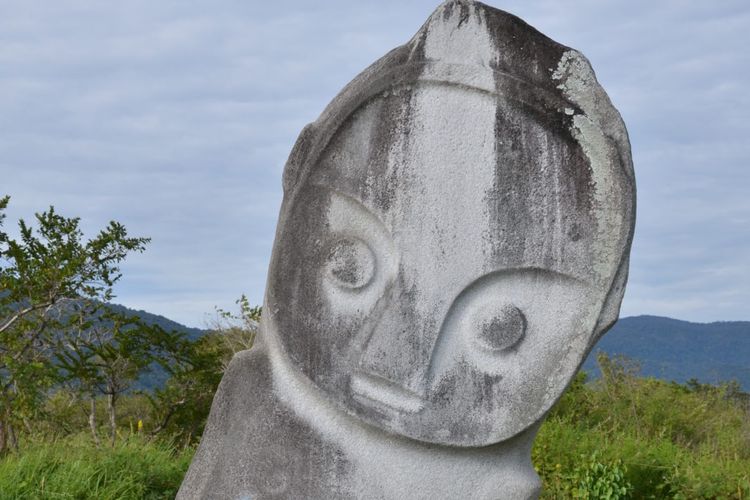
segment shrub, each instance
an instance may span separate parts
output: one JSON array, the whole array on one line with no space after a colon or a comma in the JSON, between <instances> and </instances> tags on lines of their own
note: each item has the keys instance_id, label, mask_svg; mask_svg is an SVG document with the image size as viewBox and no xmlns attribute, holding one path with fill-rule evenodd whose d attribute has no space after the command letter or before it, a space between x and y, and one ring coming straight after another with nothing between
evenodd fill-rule
<instances>
[{"instance_id":1,"label":"shrub","mask_svg":"<svg viewBox=\"0 0 750 500\"><path fill-rule=\"evenodd\" d=\"M579 375L550 413L535 442L532 459L544 482L544 498L721 498L750 498L750 418L747 407L747 398L732 384L718 387L692 384L686 386L637 376L633 364L623 359L601 359L603 378L587 384L585 375Z\"/></svg>"},{"instance_id":2,"label":"shrub","mask_svg":"<svg viewBox=\"0 0 750 500\"><path fill-rule=\"evenodd\" d=\"M574 470L572 479L577 485L574 489L575 497L587 500L617 500L627 498L632 490L632 486L625 477L624 470L621 459L609 464L604 464L598 461L597 453L595 453Z\"/></svg>"}]
</instances>

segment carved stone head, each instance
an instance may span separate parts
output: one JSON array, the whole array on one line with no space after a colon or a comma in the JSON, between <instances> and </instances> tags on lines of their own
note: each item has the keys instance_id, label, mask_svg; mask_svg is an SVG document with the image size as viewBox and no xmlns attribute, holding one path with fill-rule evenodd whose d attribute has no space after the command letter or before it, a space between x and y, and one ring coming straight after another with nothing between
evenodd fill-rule
<instances>
[{"instance_id":1,"label":"carved stone head","mask_svg":"<svg viewBox=\"0 0 750 500\"><path fill-rule=\"evenodd\" d=\"M476 2L456 0L443 3L410 42L391 52L360 74L333 100L318 120L304 129L287 164L284 176L285 195L274 247L264 313L264 329L280 347L284 359L337 407L368 424L421 441L457 446L481 446L509 439L540 419L561 394L595 341L616 320L625 284L634 222L635 190L629 146L624 125L582 55L547 38L516 17Z\"/></svg>"}]
</instances>

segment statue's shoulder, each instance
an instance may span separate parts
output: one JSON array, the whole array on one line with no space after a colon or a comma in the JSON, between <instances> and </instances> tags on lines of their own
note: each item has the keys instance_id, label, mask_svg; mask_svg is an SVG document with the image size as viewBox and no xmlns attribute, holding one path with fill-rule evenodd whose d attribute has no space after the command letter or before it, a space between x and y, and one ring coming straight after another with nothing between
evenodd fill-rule
<instances>
[{"instance_id":1,"label":"statue's shoulder","mask_svg":"<svg viewBox=\"0 0 750 500\"><path fill-rule=\"evenodd\" d=\"M199 447L177 497L181 500L193 499L232 498L310 497L310 492L319 489L320 498L336 498L330 494L337 489L324 470L318 470L323 463L334 470L344 468L341 452L322 439L312 425L299 417L279 396L279 387L274 385L272 366L265 349L253 349L236 354L228 366L214 399L210 416ZM321 460L309 460L313 456L320 456Z\"/></svg>"}]
</instances>

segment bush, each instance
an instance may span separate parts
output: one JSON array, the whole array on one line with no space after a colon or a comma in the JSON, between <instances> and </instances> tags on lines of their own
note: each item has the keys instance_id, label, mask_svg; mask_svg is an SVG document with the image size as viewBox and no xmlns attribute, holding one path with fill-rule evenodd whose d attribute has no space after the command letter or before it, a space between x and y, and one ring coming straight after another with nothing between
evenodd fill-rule
<instances>
[{"instance_id":1,"label":"bush","mask_svg":"<svg viewBox=\"0 0 750 500\"><path fill-rule=\"evenodd\" d=\"M603 357L600 361L603 378L588 384L584 374L579 374L543 424L533 450L533 461L544 482L543 498L750 498L750 421L745 398L732 383L723 387L681 385L638 376L631 362Z\"/></svg>"},{"instance_id":2,"label":"bush","mask_svg":"<svg viewBox=\"0 0 750 500\"><path fill-rule=\"evenodd\" d=\"M625 477L622 461L618 459L614 463L604 464L598 461L597 452L587 459L583 458L583 464L578 466L574 471L572 479L577 485L574 489L576 497L587 500L599 499L604 500L616 500L628 498L632 490L632 486Z\"/></svg>"}]
</instances>

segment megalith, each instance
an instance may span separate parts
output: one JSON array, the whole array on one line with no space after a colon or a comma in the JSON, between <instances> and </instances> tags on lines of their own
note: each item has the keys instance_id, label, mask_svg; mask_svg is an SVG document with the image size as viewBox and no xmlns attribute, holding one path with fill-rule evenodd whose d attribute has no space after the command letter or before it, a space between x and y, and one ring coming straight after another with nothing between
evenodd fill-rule
<instances>
[{"instance_id":1,"label":"megalith","mask_svg":"<svg viewBox=\"0 0 750 500\"><path fill-rule=\"evenodd\" d=\"M626 128L583 55L552 40L512 15L472 0L450 0L442 3L408 43L389 52L361 73L338 94L315 122L304 128L291 153L283 175L284 200L280 212L257 345L233 358L216 395L203 439L179 493L179 499L351 498L498 499L536 498L541 486L530 460L532 442L542 419L564 390L599 337L616 321L626 282L635 211L635 183Z\"/></svg>"}]
</instances>

